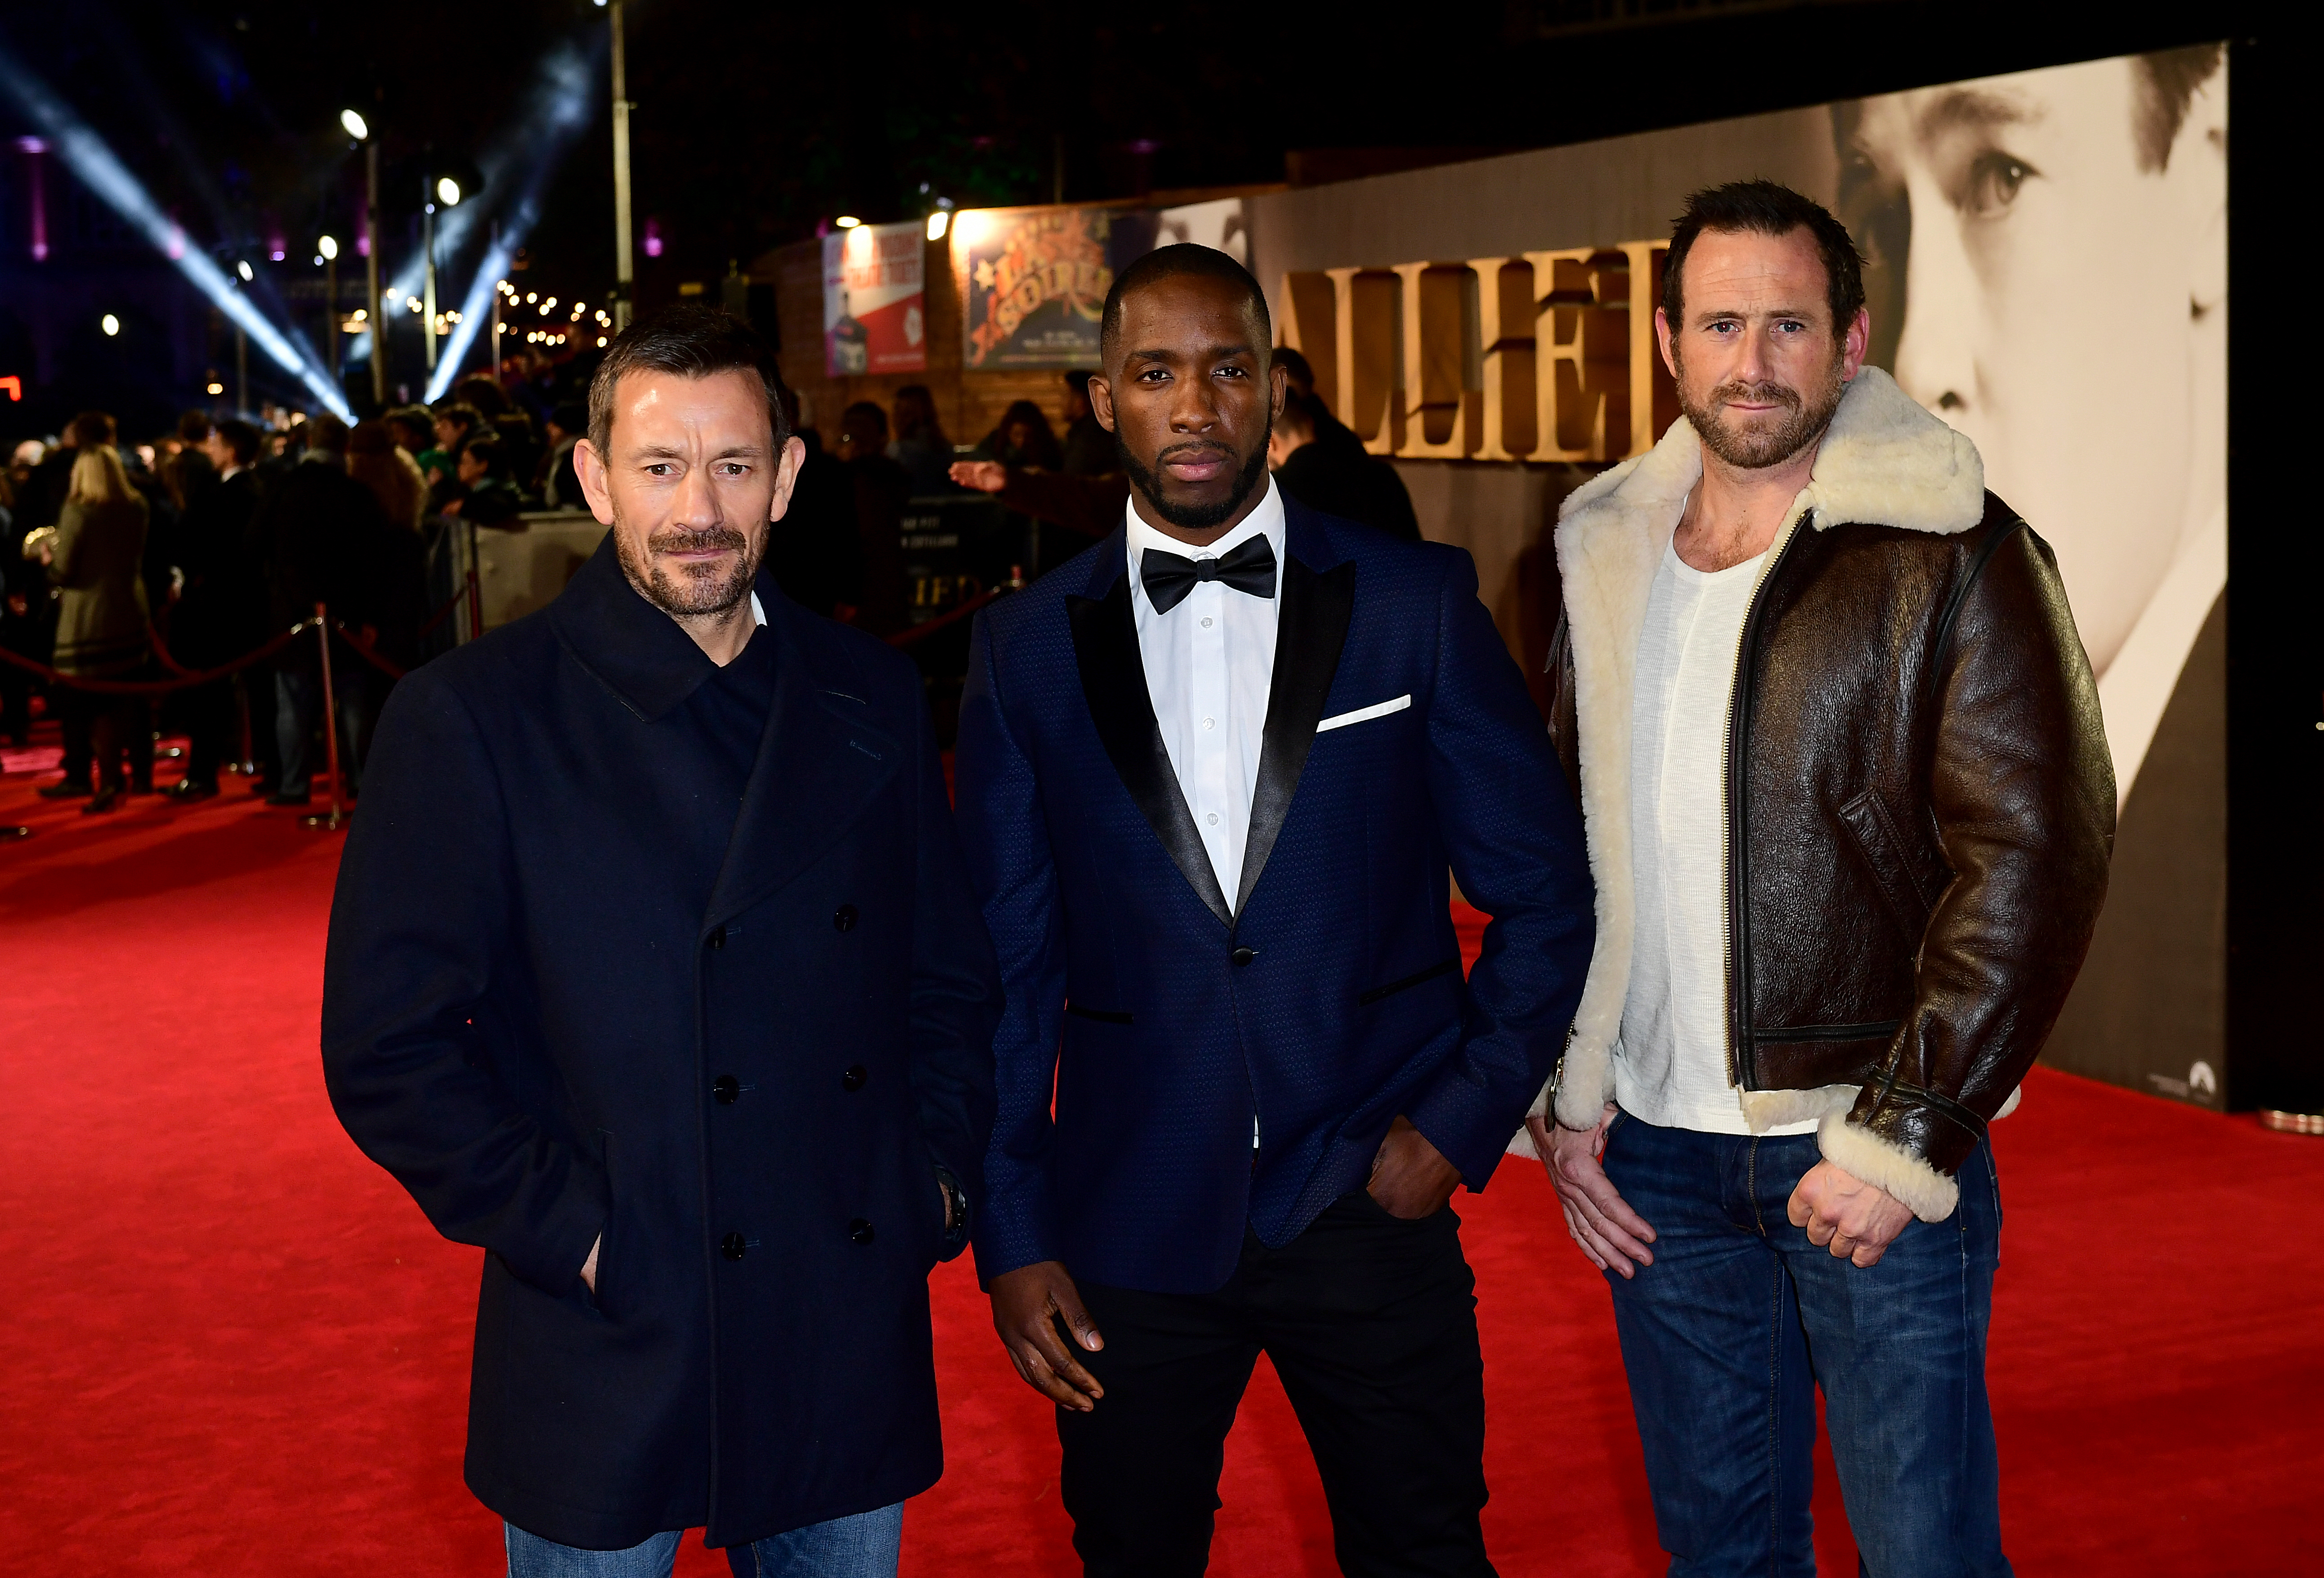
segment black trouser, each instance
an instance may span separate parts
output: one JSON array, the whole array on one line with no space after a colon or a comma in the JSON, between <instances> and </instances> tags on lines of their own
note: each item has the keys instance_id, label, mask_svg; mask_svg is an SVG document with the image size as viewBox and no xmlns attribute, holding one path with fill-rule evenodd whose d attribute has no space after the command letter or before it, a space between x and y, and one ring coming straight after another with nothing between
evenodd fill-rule
<instances>
[{"instance_id":1,"label":"black trouser","mask_svg":"<svg viewBox=\"0 0 2324 1578\"><path fill-rule=\"evenodd\" d=\"M1348 1575L1490 1575L1478 1517L1487 1497L1481 1465L1484 1414L1473 1285L1450 1207L1419 1222L1397 1220L1360 1189L1337 1200L1290 1244L1271 1250L1248 1230L1240 1265L1225 1287L1209 1295L1156 1294L1080 1283L1079 1290L1106 1343L1099 1353L1076 1352L1106 1393L1089 1415L1059 1409L1063 1502L1075 1523L1074 1543L1092 1578L1201 1574L1207 1564L1225 1439L1259 1352L1269 1354L1314 1452L1332 1516L1339 1565Z\"/></svg>"},{"instance_id":2,"label":"black trouser","mask_svg":"<svg viewBox=\"0 0 2324 1578\"><path fill-rule=\"evenodd\" d=\"M51 694L60 704L65 747L62 764L69 780L86 783L93 762L98 789L125 788L123 760L127 758L127 783L142 790L151 787L153 756L150 704L146 697L86 691L60 684Z\"/></svg>"}]
</instances>

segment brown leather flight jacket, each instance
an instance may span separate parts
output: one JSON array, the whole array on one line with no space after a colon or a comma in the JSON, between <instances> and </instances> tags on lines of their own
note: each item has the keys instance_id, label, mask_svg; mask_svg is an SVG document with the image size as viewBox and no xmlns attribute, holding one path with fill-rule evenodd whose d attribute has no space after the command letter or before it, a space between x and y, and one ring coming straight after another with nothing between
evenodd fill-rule
<instances>
[{"instance_id":1,"label":"brown leather flight jacket","mask_svg":"<svg viewBox=\"0 0 2324 1578\"><path fill-rule=\"evenodd\" d=\"M1779 540L1744 622L1726 752L1729 1076L1743 1093L1859 1086L1847 1121L1948 1177L1968 1157L2037 1056L2082 962L2107 886L2116 791L2093 680L2048 545L1990 492L1978 524L1950 535L1870 524L1798 525ZM1579 793L1574 656L1562 619L1553 646L1553 739Z\"/></svg>"}]
</instances>

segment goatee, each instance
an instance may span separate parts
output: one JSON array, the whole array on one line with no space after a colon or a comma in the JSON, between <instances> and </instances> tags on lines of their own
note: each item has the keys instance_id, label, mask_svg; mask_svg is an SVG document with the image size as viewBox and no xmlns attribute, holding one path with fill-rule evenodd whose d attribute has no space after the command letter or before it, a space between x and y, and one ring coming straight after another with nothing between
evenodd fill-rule
<instances>
[{"instance_id":1,"label":"goatee","mask_svg":"<svg viewBox=\"0 0 2324 1578\"><path fill-rule=\"evenodd\" d=\"M622 531L618 511L614 529L617 555L625 577L641 596L665 613L680 619L725 614L749 595L760 564L748 534L723 526L702 531L674 529L654 532L646 539L644 558L634 558L631 537ZM720 566L706 562L677 568L676 571L658 555L688 549L725 549L737 555L730 569L722 574Z\"/></svg>"},{"instance_id":2,"label":"goatee","mask_svg":"<svg viewBox=\"0 0 2324 1578\"><path fill-rule=\"evenodd\" d=\"M1161 479L1131 454L1117 431L1115 436L1118 453L1125 471L1138 493L1168 525L1185 531L1211 531L1224 523L1239 511L1267 475L1268 445L1265 433L1238 475L1228 499L1207 505L1172 504L1161 493Z\"/></svg>"},{"instance_id":3,"label":"goatee","mask_svg":"<svg viewBox=\"0 0 2324 1578\"><path fill-rule=\"evenodd\" d=\"M1682 360L1676 383L1680 406L1707 450L1724 463L1741 470L1758 470L1784 464L1818 440L1830 424L1845 392L1841 357L1835 354L1821 383L1804 392L1775 381L1731 382L1716 386L1700 406L1689 398ZM1725 402L1733 399L1784 406L1783 418L1769 427L1746 427L1727 416Z\"/></svg>"}]
</instances>

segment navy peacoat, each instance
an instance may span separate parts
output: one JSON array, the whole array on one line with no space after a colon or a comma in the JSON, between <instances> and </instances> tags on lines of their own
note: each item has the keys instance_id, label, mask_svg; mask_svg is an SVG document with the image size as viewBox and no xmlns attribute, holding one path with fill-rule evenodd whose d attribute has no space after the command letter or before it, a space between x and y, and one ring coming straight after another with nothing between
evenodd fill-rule
<instances>
[{"instance_id":1,"label":"navy peacoat","mask_svg":"<svg viewBox=\"0 0 2324 1578\"><path fill-rule=\"evenodd\" d=\"M485 1248L472 1376L466 1481L484 1504L524 1529L577 1547L623 1548L662 1530L707 1525L712 1545L735 1544L896 1502L931 1485L942 1469L926 1275L962 1238L946 1232L941 1167L975 1201L993 1107L990 1038L999 999L995 964L963 865L915 667L882 642L797 609L762 575L757 588L776 648L773 704L739 808L681 705L715 669L687 634L628 586L608 541L550 606L414 671L385 706L338 881L326 967L322 1046L330 1098L356 1144L401 1181L446 1237ZM595 1296L577 1274L603 1234Z\"/></svg>"}]
</instances>

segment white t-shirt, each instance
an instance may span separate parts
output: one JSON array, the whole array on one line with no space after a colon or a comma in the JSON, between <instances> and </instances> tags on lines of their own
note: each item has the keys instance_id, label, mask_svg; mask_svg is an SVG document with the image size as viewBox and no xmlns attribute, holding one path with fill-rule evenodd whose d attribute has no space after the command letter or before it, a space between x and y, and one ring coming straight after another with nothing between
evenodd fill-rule
<instances>
[{"instance_id":1,"label":"white t-shirt","mask_svg":"<svg viewBox=\"0 0 2324 1578\"><path fill-rule=\"evenodd\" d=\"M1709 574L1688 566L1667 547L1651 587L1637 656L1632 712L1631 805L1637 930L1632 969L1614 1065L1617 1100L1624 1110L1654 1125L1738 1135L1750 1130L1728 1070L1724 752L1742 627L1766 555ZM1812 1121L1769 1130L1775 1135L1812 1131Z\"/></svg>"}]
</instances>

